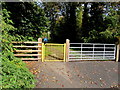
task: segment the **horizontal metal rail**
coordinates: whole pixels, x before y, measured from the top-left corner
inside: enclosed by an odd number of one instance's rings
[[[76,59],[81,58],[102,58],[103,56],[99,57],[68,57],[71,58],[78,58]],[[114,59],[114,56],[107,56],[104,58],[113,57]]]
[[[97,54],[93,53],[95,54],[68,54],[71,55],[104,55],[102,54]],[[104,54],[107,55],[114,55],[112,54]]]
[[[59,45],[57,46],[61,45],[65,45],[63,44],[45,44],[45,46],[47,45],[51,45],[55,46],[54,45],[56,46]]]
[[[69,61],[74,61],[79,60],[77,61],[82,60],[107,60],[105,59],[69,59]],[[114,58],[110,58],[109,60],[114,60]]]
[[[114,44],[107,44],[95,43],[70,43],[69,52],[69,61],[80,60],[99,60],[97,59],[102,60],[110,60],[108,59],[112,60],[116,58],[115,57],[116,45]],[[71,45],[73,44],[74,46]],[[75,46],[76,45],[78,46]]]
[[[94,47],[95,50],[96,49],[102,49],[103,48],[104,50],[104,47]],[[105,49],[114,49],[114,47],[105,47]],[[70,47],[70,49],[75,48],[82,48],[80,47]],[[92,47],[81,47],[84,48],[88,48],[86,49],[94,48]]]
[[[68,51],[71,52],[82,52],[80,51]],[[92,51],[81,51],[84,52],[94,52]],[[104,52],[102,51],[93,51],[96,52]],[[104,51],[107,52],[115,52],[113,51]]]
[[[15,48],[40,48],[42,46],[12,46]]]
[[[96,45],[116,45],[114,44],[107,44],[95,43],[69,43],[72,44],[86,44],[91,45],[89,44]]]
[[[68,54],[71,55],[104,55],[102,54]],[[113,54],[104,54],[107,55],[112,55],[115,56]]]
[[[60,61],[64,62],[64,60],[43,60],[46,61]]]

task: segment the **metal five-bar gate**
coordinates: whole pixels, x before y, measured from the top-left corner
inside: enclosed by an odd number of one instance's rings
[[[69,56],[68,61],[72,61],[87,60],[115,60],[116,45],[114,44],[106,44],[92,43],[70,43],[69,50]]]

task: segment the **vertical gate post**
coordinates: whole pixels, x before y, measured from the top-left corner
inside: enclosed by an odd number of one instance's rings
[[[45,47],[43,42],[42,45],[42,55],[41,59],[42,57],[42,62],[44,62],[44,53],[45,53],[44,49]]]
[[[116,57],[116,62],[118,62],[119,58],[119,51],[120,47],[119,49],[119,44],[117,44],[117,48]]]
[[[63,47],[64,45],[64,62],[66,62],[66,43],[64,43]]]
[[[66,39],[66,62],[70,61],[69,60],[69,53],[70,41],[69,39]]]
[[[41,58],[42,54],[42,52],[41,54],[42,51],[42,38],[38,38],[38,50],[41,50],[41,51],[41,52],[38,52],[38,59],[39,61],[42,57]]]

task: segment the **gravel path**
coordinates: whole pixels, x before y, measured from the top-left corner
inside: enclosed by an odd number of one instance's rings
[[[39,62],[35,61],[37,62],[32,62],[28,64],[28,68],[29,67],[31,72],[36,75],[37,82],[36,83],[36,88],[114,88],[119,86],[118,83],[118,72],[120,75],[120,72],[118,70],[118,63],[113,61],[101,61],[103,62],[97,61],[91,61],[73,62]]]

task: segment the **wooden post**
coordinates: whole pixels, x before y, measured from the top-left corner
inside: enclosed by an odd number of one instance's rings
[[[69,39],[66,39],[66,62],[70,61],[69,60],[69,53],[70,41]]]
[[[119,45],[118,43],[117,47],[116,58],[116,62],[118,62],[119,58],[119,48],[120,50]]]
[[[38,47],[38,50],[41,50],[41,51],[41,52],[38,52],[38,60],[42,59],[42,54],[41,56],[42,52],[41,54],[42,51],[42,43],[42,38],[38,38],[38,46],[41,46],[41,47]]]

